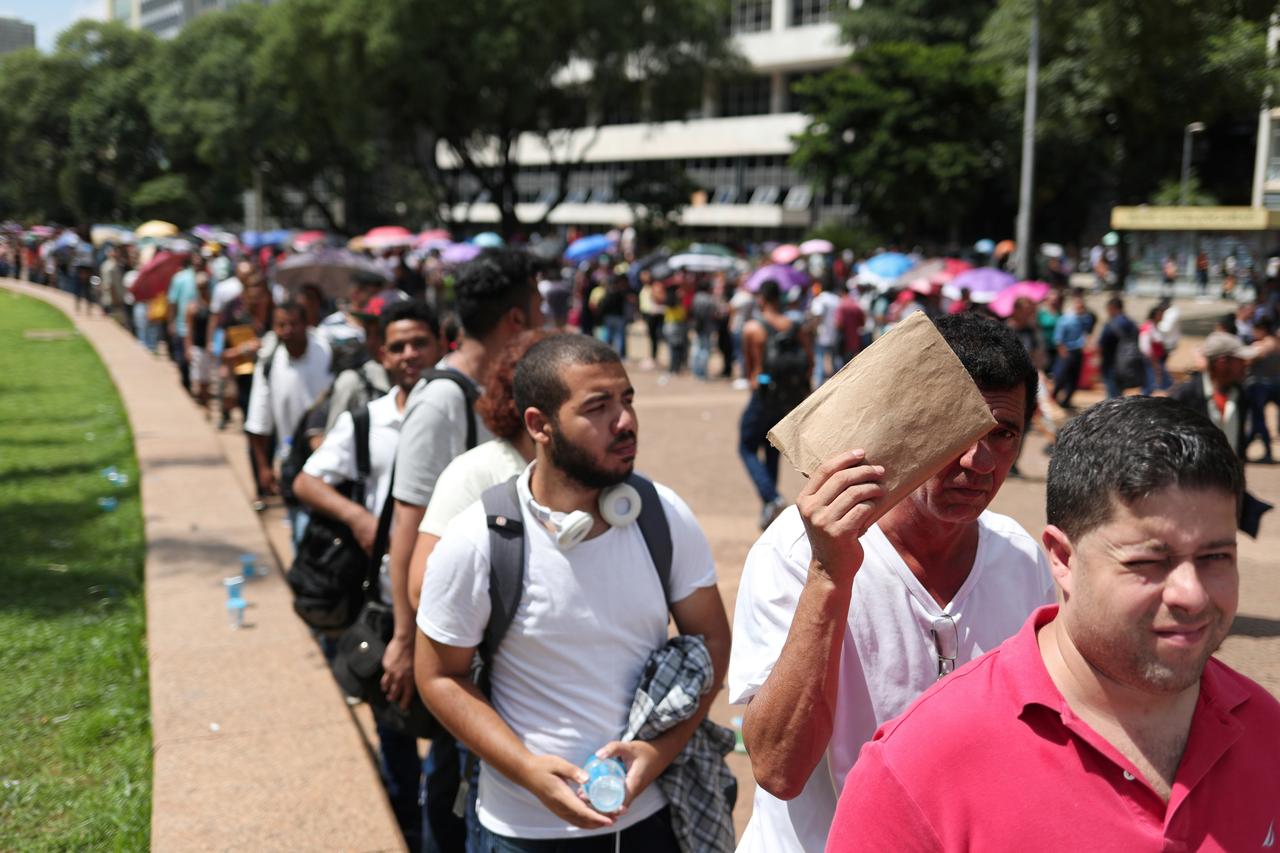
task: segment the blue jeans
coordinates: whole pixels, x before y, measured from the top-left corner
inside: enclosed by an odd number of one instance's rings
[[[708,378],[708,368],[712,347],[712,337],[714,330],[697,332],[694,342],[692,361],[692,371],[695,377],[704,380]]]
[[[1251,420],[1246,447],[1251,446],[1255,439],[1261,437],[1264,445],[1264,459],[1272,459],[1272,437],[1266,421],[1266,408],[1269,403],[1280,404],[1280,382],[1264,379],[1256,379],[1245,388],[1251,403]]]
[[[605,334],[605,340],[622,358],[626,359],[626,341],[627,321],[624,315],[606,315],[603,319]]]
[[[683,323],[666,323],[664,327],[664,337],[668,345],[670,363],[669,371],[674,374],[680,373],[685,366],[688,355],[688,325]]]
[[[453,737],[445,735],[432,741],[430,749],[422,764],[422,785],[420,797],[422,828],[422,853],[453,853],[466,849],[467,825],[465,819],[454,816],[453,809],[461,777],[461,765],[466,756]]]
[[[778,500],[779,494],[776,487],[779,463],[779,451],[767,441],[767,433],[776,423],[768,416],[759,392],[754,390],[741,418],[739,429],[739,454],[763,504]],[[760,454],[763,448],[763,460]]]
[[[520,839],[497,835],[477,824],[480,847],[471,853],[614,853],[615,849],[637,853],[677,853],[680,849],[673,830],[669,806],[664,808],[619,833],[612,833],[594,836],[554,839]]]
[[[837,345],[814,344],[814,368],[812,376],[812,382],[815,389],[820,385],[831,375],[838,371],[843,364],[842,355]],[[830,370],[828,373],[828,363],[830,363]]]

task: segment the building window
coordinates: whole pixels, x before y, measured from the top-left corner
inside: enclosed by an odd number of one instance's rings
[[[724,117],[739,116],[764,115],[770,113],[771,91],[771,80],[767,77],[755,77],[727,83],[722,86],[721,93],[719,115]]]
[[[113,20],[128,23],[132,20],[132,0],[114,0],[113,5]]]
[[[733,0],[730,10],[729,33],[736,34],[769,31],[772,26],[772,0]]]
[[[1266,183],[1280,182],[1280,123],[1272,122],[1270,148],[1266,176]]]
[[[791,0],[791,11],[790,26],[794,27],[812,25],[832,21],[837,4],[834,0]]]

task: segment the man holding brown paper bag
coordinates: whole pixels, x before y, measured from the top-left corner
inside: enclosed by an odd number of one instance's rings
[[[996,424],[958,456],[886,511],[882,482],[899,478],[855,445],[829,456],[815,468],[799,498],[754,545],[744,568],[738,595],[729,676],[730,700],[750,703],[744,716],[744,736],[759,789],[739,851],[819,851],[824,848],[839,791],[864,742],[939,678],[1012,636],[1036,607],[1053,601],[1053,585],[1046,560],[1035,540],[1013,520],[985,510],[1009,472],[1036,401],[1037,373],[1015,335],[997,322],[966,313],[938,320],[937,330],[975,383]],[[883,381],[901,389],[914,372],[929,372],[936,354],[921,354],[915,364],[890,359]],[[875,345],[859,358],[874,356]]]

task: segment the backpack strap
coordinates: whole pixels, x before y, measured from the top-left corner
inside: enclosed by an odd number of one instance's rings
[[[274,363],[275,356],[280,351],[281,343],[277,340],[266,360],[263,366],[263,379],[269,382]]]
[[[471,380],[460,372],[451,368],[425,370],[422,377],[429,383],[438,379],[446,379],[453,382],[462,392],[464,396],[467,418],[467,426],[466,449],[471,449],[476,446],[478,437],[476,417],[474,409],[474,405],[479,395],[475,385]],[[516,518],[520,517],[517,512]]]
[[[368,602],[378,600],[380,593],[379,578],[383,557],[388,551],[390,529],[396,502],[393,497],[395,467],[393,463],[371,554],[368,566],[365,588],[365,597]],[[364,410],[367,419],[367,406]],[[366,438],[366,454],[367,452],[367,436]]]
[[[352,416],[354,425],[355,455],[357,478],[362,484],[368,479],[371,471],[370,440],[370,431],[371,423],[369,411],[367,405],[359,408]]]
[[[637,522],[660,580],[668,606],[671,604],[671,573],[673,558],[673,542],[670,528],[661,499],[653,483],[645,477],[632,473],[626,482],[639,492],[641,500],[641,510]]]
[[[481,495],[489,530],[490,559],[489,592],[491,611],[480,648],[480,653],[487,669],[493,655],[512,623],[522,595],[526,554],[524,528],[517,487],[517,476],[490,488]],[[487,692],[487,683],[480,686]]]

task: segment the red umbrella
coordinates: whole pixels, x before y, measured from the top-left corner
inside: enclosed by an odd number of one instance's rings
[[[416,235],[415,239],[415,247],[421,249],[441,248],[453,242],[449,230],[438,228],[423,231]]]
[[[309,230],[293,236],[292,245],[295,251],[300,252],[304,252],[317,247],[315,244],[324,242],[328,236],[326,232],[322,230]]]
[[[167,251],[160,251],[141,270],[129,289],[137,301],[147,301],[166,291],[174,274],[183,268],[188,256],[187,254]]]

